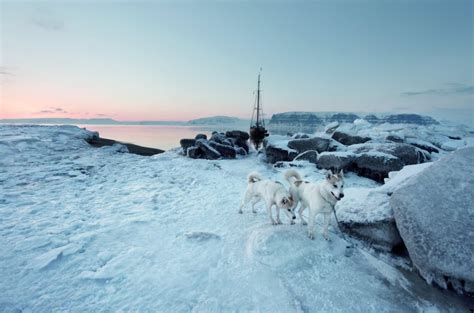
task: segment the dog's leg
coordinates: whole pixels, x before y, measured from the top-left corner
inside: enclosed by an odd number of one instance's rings
[[[256,203],[259,202],[259,198],[255,197],[254,198],[251,204],[252,206],[252,211],[253,213],[257,213],[254,206],[255,206]]]
[[[280,219],[280,207],[276,205],[276,223],[278,224],[282,224],[282,223]]]
[[[241,214],[243,213],[243,207],[245,207],[248,202],[249,201],[251,197],[251,193],[249,189],[248,188],[243,199],[240,206],[238,213]]]
[[[274,220],[272,216],[272,212],[271,207],[272,209],[272,203],[268,203],[267,201],[266,205],[268,217],[269,217],[271,224],[276,225],[277,225],[276,221]]]
[[[302,223],[302,225],[307,225],[307,223],[302,214],[303,214],[303,213],[306,208],[306,206],[302,204],[301,203],[300,209],[299,207],[298,213]]]
[[[329,240],[328,229],[329,224],[331,215],[330,213],[324,213],[324,220],[323,233],[322,233],[324,238],[327,240]]]
[[[308,237],[312,240],[314,240],[315,236],[315,220],[316,212],[310,208],[309,212],[308,225]]]

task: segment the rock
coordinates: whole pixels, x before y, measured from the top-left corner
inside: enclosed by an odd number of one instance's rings
[[[248,133],[243,131],[235,130],[231,131],[227,131],[225,135],[226,135],[226,137],[234,138],[239,139],[245,141],[247,141],[250,137]]]
[[[340,126],[339,122],[335,121],[331,123],[330,123],[324,127],[326,128],[324,129],[326,134],[333,134],[338,127]]]
[[[299,160],[304,160],[314,164],[316,164],[318,159],[318,155],[317,151],[313,150],[309,150],[299,154],[296,158],[295,156],[294,161]]]
[[[210,146],[208,141],[203,139],[198,139],[200,140],[196,140],[196,146],[200,148],[203,152],[206,159],[210,159],[213,160],[218,159],[223,156],[216,150]]]
[[[232,159],[236,157],[236,151],[232,146],[221,144],[211,141],[210,140],[209,145],[216,150],[225,158],[232,158]]]
[[[241,147],[236,147],[235,150],[237,155],[239,155],[243,156],[247,155],[247,153],[245,149]]]
[[[290,140],[288,143],[288,147],[295,150],[299,153],[302,153],[309,150],[314,150],[320,153],[328,150],[329,144],[329,140],[328,138],[316,137],[311,137],[313,138],[309,138]]]
[[[248,155],[249,150],[249,146],[247,142],[242,140],[232,138],[231,143],[231,144],[235,149],[239,148],[243,148],[246,152]]]
[[[370,223],[348,222],[341,222],[341,229],[345,232],[353,236],[363,240],[376,249],[391,252],[403,250],[403,243],[393,218]]]
[[[318,168],[329,169],[342,169],[347,172],[353,165],[355,159],[355,155],[351,152],[322,152],[318,157],[317,164]]]
[[[196,159],[204,157],[204,152],[198,147],[192,146],[194,147],[191,147],[187,148],[187,156],[191,158]]]
[[[365,241],[375,248],[380,250],[392,252],[403,250],[403,242],[397,229],[393,215],[393,211],[389,204],[390,197],[384,192],[379,192],[379,188],[346,188],[345,193],[345,197],[337,204],[337,214],[340,220],[342,230],[349,234]]]
[[[298,153],[296,151],[292,150],[284,149],[273,146],[267,146],[265,149],[266,156],[267,158],[267,162],[272,163],[272,164],[281,161],[291,161],[296,157]]]
[[[335,131],[332,136],[332,138],[345,145],[350,145],[364,143],[372,139],[369,137],[363,137],[355,135],[351,135],[340,131]]]
[[[207,135],[203,134],[198,134],[195,136],[195,140],[202,139],[207,140]]]
[[[353,170],[360,175],[365,177],[370,178],[379,182],[383,182],[384,178],[388,177],[388,173],[392,171],[397,171],[403,168],[404,164],[398,157],[388,154],[381,152],[374,151],[370,151],[359,154],[355,156],[354,164],[356,165]]]
[[[474,246],[474,234],[473,230],[474,212],[472,205],[474,201],[474,166],[474,146],[458,150],[439,160],[395,190],[390,200],[390,204],[394,212],[396,223],[413,263],[428,283],[434,282],[443,288],[448,288],[448,281],[453,282],[457,281],[465,283],[450,283],[458,292],[469,291],[470,286],[474,286],[474,260],[473,256]]]
[[[404,165],[419,164],[422,160],[420,159],[422,154],[417,148],[411,145],[403,143],[385,142],[387,143],[367,143],[354,145],[347,147],[355,153],[363,153],[373,151],[380,152],[391,155],[395,156],[401,160]]]
[[[399,143],[403,143],[404,141],[404,139],[396,135],[389,135],[385,137],[385,140],[394,142]]]
[[[279,135],[270,135],[263,140],[263,146],[265,149],[265,151],[267,162],[272,163],[272,164],[281,161],[291,161],[298,155],[297,151],[289,148],[288,145],[289,140],[288,137]]]
[[[347,147],[339,142],[331,138],[329,144],[327,151],[331,152],[336,151],[347,151]]]
[[[222,144],[224,143],[224,141],[228,140],[224,133],[213,132],[209,140],[209,141],[213,141]]]
[[[437,147],[430,143],[426,141],[415,138],[407,138],[406,141],[406,143],[410,144],[418,148],[426,151],[430,153],[434,152],[435,153],[439,153],[439,151]]]
[[[194,139],[182,139],[181,138],[180,143],[185,155],[187,153],[187,149],[191,147],[195,146],[196,142],[196,140]]]

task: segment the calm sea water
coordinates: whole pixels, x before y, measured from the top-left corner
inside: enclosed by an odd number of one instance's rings
[[[209,137],[213,130],[221,131],[230,130],[224,126],[214,128],[210,127],[173,126],[153,125],[149,126],[139,125],[77,125],[80,127],[94,131],[98,131],[101,137],[134,144],[166,150],[180,146],[179,141],[183,138],[194,138],[197,133],[201,133],[205,134]],[[232,129],[246,130],[240,127],[232,127]]]

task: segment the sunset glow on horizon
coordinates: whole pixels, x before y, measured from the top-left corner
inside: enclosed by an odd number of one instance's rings
[[[315,111],[385,113],[390,112],[416,113],[468,123],[473,121],[474,99],[473,5],[472,1],[407,2],[363,1],[331,2],[327,1],[301,2],[179,2],[153,1],[140,3],[126,2],[45,2],[23,3],[4,1],[0,3],[1,22],[0,87],[0,119],[29,118],[109,118],[121,121],[184,121],[208,116],[223,115],[250,119],[258,70],[262,67],[263,104],[266,116],[285,111]]]

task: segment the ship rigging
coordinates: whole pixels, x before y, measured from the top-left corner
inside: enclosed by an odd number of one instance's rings
[[[256,98],[254,107],[250,127],[250,141],[254,146],[256,150],[258,150],[263,141],[264,138],[269,135],[267,130],[265,128],[265,123],[263,115],[263,110],[261,102],[261,95],[260,82],[261,72],[259,72],[258,77],[258,81],[256,94]]]

